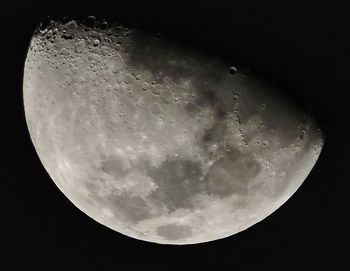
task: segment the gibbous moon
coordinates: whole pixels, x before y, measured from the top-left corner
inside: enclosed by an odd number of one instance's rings
[[[23,96],[26,119],[32,141],[43,165],[56,185],[79,209],[98,222],[118,232],[137,239],[164,244],[190,244],[210,241],[233,235],[257,223],[276,210],[298,189],[313,167],[323,147],[323,138],[314,120],[291,101],[283,96],[279,90],[219,59],[201,54],[193,50],[142,31],[92,19],[87,23],[72,20],[68,22],[53,21],[44,29],[38,29],[32,38],[25,63]]]

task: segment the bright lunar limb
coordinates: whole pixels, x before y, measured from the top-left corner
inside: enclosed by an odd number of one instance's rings
[[[248,74],[244,74],[219,59],[202,55],[192,50],[141,31],[96,21],[89,24],[73,20],[65,23],[52,21],[45,29],[38,29],[32,39],[25,64],[24,79],[24,108],[30,135],[41,162],[58,187],[78,208],[97,221],[121,233],[138,239],[165,244],[189,244],[211,241],[235,234],[262,220],[285,202],[303,182],[316,162],[323,145],[323,138],[314,120],[271,86]]]

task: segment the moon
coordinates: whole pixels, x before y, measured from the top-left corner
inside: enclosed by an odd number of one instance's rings
[[[233,235],[252,226],[272,213],[291,197],[306,178],[316,162],[323,146],[323,137],[315,121],[311,116],[282,94],[280,90],[249,73],[243,72],[221,59],[205,55],[185,46],[141,30],[96,20],[92,16],[89,22],[73,20],[66,22],[57,20],[35,31],[28,49],[24,72],[23,97],[26,120],[32,142],[43,165],[54,182],[73,204],[94,220],[120,233],[136,239],[163,244],[191,244],[212,241]]]

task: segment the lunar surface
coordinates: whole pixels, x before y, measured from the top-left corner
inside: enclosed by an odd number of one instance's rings
[[[323,147],[323,137],[313,118],[281,94],[279,90],[217,58],[203,55],[192,49],[140,30],[95,20],[91,16],[87,22],[73,20],[66,22],[54,21],[34,33],[26,58],[24,76],[24,104],[26,119],[31,138],[42,163],[56,185],[79,209],[98,222],[118,232],[137,239],[164,244],[190,244],[210,241],[233,235],[257,223],[276,210],[298,189],[313,167]]]

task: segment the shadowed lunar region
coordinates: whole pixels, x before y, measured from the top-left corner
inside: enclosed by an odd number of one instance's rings
[[[34,33],[25,63],[23,92],[25,113],[30,135],[41,162],[57,186],[76,206],[90,217],[116,231],[134,238],[162,244],[190,244],[211,241],[235,234],[262,220],[280,206],[296,191],[314,166],[323,146],[323,137],[313,119],[273,87],[217,58],[202,55],[194,50],[139,30],[96,20],[89,24],[72,20],[67,22],[54,21]]]

